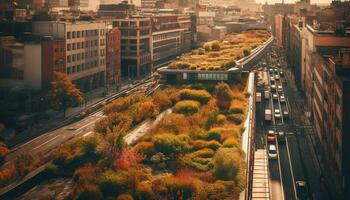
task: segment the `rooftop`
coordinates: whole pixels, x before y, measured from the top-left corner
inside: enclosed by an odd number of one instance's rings
[[[175,61],[171,63],[168,67],[170,69],[179,69],[202,70],[226,70],[231,68],[236,65],[236,61],[250,54],[251,50],[252,50],[261,45],[269,39],[271,35],[268,31],[264,30],[247,30],[249,31],[244,31],[238,34],[231,34],[227,35],[224,39],[220,41],[216,40],[205,43],[202,48],[198,48],[198,49],[184,55]]]

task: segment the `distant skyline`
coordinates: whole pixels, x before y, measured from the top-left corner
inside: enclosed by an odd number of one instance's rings
[[[312,5],[313,4],[317,3],[318,4],[324,4],[329,3],[327,4],[331,3],[332,0],[311,0]],[[276,3],[280,3],[283,1],[281,0],[267,0],[267,2],[270,4]],[[297,1],[300,1],[298,0],[284,0],[285,3],[293,3]],[[258,3],[265,3],[266,1],[266,0],[254,0]]]

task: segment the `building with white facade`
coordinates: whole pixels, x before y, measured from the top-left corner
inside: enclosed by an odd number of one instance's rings
[[[85,91],[104,85],[105,81],[106,66],[105,59],[106,49],[105,51],[106,43],[106,31],[107,27],[106,22],[92,21],[78,21],[74,22],[62,21],[39,21],[33,23],[33,34],[40,36],[51,36],[56,39],[61,39],[65,41],[66,63],[66,72],[71,80],[80,88]]]

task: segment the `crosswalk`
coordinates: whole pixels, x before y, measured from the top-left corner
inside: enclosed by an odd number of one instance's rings
[[[310,125],[298,125],[282,124],[272,125],[268,127],[266,131],[269,130],[274,130],[277,132],[282,131],[286,133],[291,133],[301,135],[299,134],[308,135],[313,135],[314,131],[313,127]]]

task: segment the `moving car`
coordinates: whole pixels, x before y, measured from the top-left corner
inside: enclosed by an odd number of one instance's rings
[[[278,142],[282,143],[285,142],[285,137],[286,137],[284,132],[283,131],[279,131],[281,132],[278,132]]]
[[[310,199],[308,194],[307,183],[304,181],[296,181],[295,185],[296,187],[297,199],[300,200],[308,200]]]
[[[276,135],[274,131],[273,130],[269,130],[267,136],[267,142],[275,142],[276,140]]]
[[[278,95],[274,93],[272,96],[274,100],[277,100],[278,99]]]
[[[272,119],[272,114],[271,109],[265,109],[265,120],[267,121],[271,121]]]
[[[275,109],[274,112],[275,119],[276,118],[281,118],[281,113],[279,109]]]
[[[285,101],[285,97],[283,93],[280,97],[280,102],[284,103]]]
[[[277,88],[278,92],[281,92],[279,93],[283,92],[283,89],[281,85],[278,85]]]
[[[276,145],[272,144],[271,143],[268,147],[268,158],[271,159],[277,159],[278,155],[277,157],[277,150]]]
[[[271,84],[271,88],[274,92],[276,89],[276,85],[275,84]]]
[[[279,75],[275,75],[275,79],[278,80],[279,80],[280,76]]]

